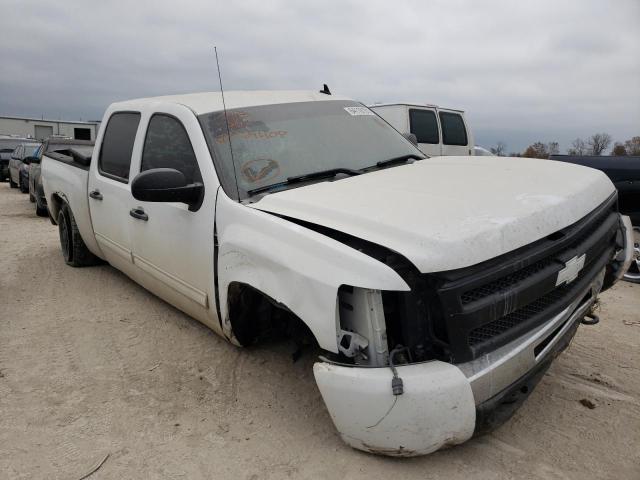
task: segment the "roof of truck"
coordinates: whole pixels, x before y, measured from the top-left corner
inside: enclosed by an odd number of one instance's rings
[[[224,91],[225,108],[230,109],[273,104],[318,101],[341,100],[351,100],[345,96],[324,94],[317,91],[288,91],[266,90],[262,91]],[[171,103],[184,105],[192,110],[196,115],[223,110],[223,105],[221,92],[202,92],[197,93],[163,96],[136,99],[115,103],[116,108],[138,108],[156,103]]]
[[[424,103],[408,102],[394,102],[392,103],[379,103],[368,105],[370,109],[371,108],[381,107],[396,106],[422,107],[443,109],[448,110],[464,113],[464,110],[455,108],[445,107],[440,106],[433,104]]]

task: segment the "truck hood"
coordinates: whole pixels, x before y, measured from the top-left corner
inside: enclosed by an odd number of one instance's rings
[[[616,191],[608,178],[600,171],[571,164],[546,160],[498,157],[462,157],[436,157],[340,180],[323,182],[267,195],[250,206],[260,210],[301,220],[333,229],[386,247],[406,257],[423,273],[451,270],[476,264],[524,246],[572,224],[587,215]]]

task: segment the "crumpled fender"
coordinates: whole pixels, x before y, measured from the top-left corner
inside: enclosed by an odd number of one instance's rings
[[[227,298],[229,286],[233,281],[248,284],[285,306],[301,319],[310,329],[322,349],[337,353],[337,335],[338,331],[337,298],[338,288],[343,284],[365,288],[385,290],[408,291],[410,287],[394,270],[379,261],[333,239],[276,216],[233,201],[220,190],[216,213],[216,224],[218,239],[218,277],[221,324],[226,335],[232,339]]]

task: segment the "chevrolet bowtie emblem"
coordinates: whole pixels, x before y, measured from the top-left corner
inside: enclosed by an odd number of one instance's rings
[[[586,253],[580,256],[576,256],[572,258],[566,262],[564,268],[558,272],[558,276],[556,282],[556,286],[564,284],[568,284],[575,280],[580,272],[584,266]]]

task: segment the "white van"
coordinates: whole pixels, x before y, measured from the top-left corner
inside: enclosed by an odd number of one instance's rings
[[[416,135],[419,149],[428,156],[450,156],[459,155],[466,156],[474,154],[474,146],[473,137],[465,118],[464,111],[439,107],[435,105],[403,103],[373,105],[369,107],[401,133],[405,134],[410,133]]]

